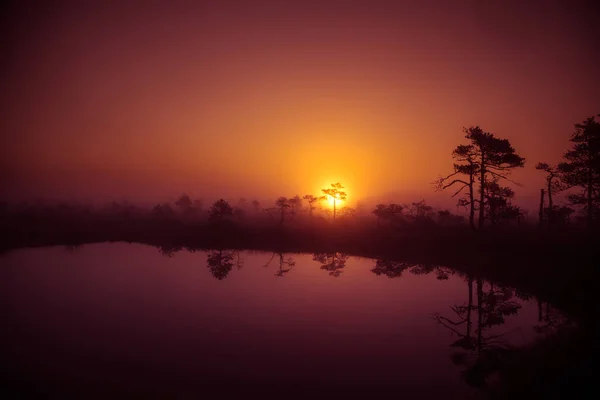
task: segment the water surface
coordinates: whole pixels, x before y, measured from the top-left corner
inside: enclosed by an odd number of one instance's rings
[[[516,295],[513,290],[453,272],[447,268],[428,265],[413,265],[348,256],[344,254],[287,254],[231,251],[161,252],[153,246],[119,243],[87,245],[68,251],[61,247],[16,250],[0,258],[3,375],[24,393],[97,396],[130,395],[179,397],[231,392],[248,393],[257,390],[288,397],[303,390],[326,391],[340,395],[361,391],[418,395],[422,397],[466,398],[473,392],[461,374],[480,351],[493,346],[521,345],[532,341],[548,310],[540,307],[536,300]]]

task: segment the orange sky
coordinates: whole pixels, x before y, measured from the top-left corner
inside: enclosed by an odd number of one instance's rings
[[[598,13],[572,2],[470,1],[370,2],[197,2],[195,6],[176,2],[133,1],[124,6],[107,6],[108,2],[66,3],[62,5],[13,6],[3,23],[6,60],[2,65],[2,187],[12,198],[33,196],[147,200],[172,199],[184,190],[196,197],[261,198],[316,192],[328,182],[339,181],[346,185],[351,200],[396,193],[408,201],[422,196],[454,205],[450,196],[433,193],[430,182],[452,169],[451,150],[463,140],[462,126],[476,125],[509,139],[529,164],[513,176],[525,186],[518,189],[516,202],[535,204],[544,176],[533,168],[538,160],[557,161],[566,148],[573,124],[600,111],[598,61],[592,35]]]

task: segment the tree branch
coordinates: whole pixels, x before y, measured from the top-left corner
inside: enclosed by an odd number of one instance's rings
[[[488,170],[489,173],[493,176],[499,178],[504,179],[520,187],[524,186],[523,185],[511,179],[504,175],[493,172]]]
[[[458,179],[456,179],[451,182],[450,183],[443,186],[442,185],[442,189],[445,189],[455,184],[456,183],[461,183],[467,186],[470,184],[468,182]]]
[[[455,322],[449,319],[440,315],[436,315],[435,318],[438,320],[442,320],[446,321],[451,324],[455,326],[457,326],[462,324],[467,321],[464,318],[463,320],[459,322]]]
[[[448,179],[453,176],[454,176],[460,173],[461,172],[455,171],[444,178],[440,178],[440,180],[444,181]]]
[[[454,193],[451,197],[455,197],[456,196],[465,189],[468,185],[463,185],[459,190]]]

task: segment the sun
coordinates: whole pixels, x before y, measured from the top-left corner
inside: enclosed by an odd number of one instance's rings
[[[322,201],[323,206],[333,210],[338,210],[344,207],[347,201],[347,197],[348,195],[346,187],[337,181],[332,181],[336,183],[323,184],[320,190],[321,194],[320,198]]]
[[[334,207],[334,197],[332,196],[327,196],[326,202],[329,207],[332,208]],[[335,201],[335,207],[339,209],[340,207],[345,201],[338,198]]]

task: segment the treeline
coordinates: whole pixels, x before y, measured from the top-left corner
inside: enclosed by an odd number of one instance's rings
[[[235,245],[244,246],[253,237],[265,232],[266,241],[279,236],[278,230],[286,229],[286,235],[308,244],[315,242],[318,230],[335,237],[336,242],[354,235],[355,240],[370,244],[375,234],[392,239],[407,235],[438,234],[447,239],[440,231],[451,227],[461,233],[465,230],[494,232],[515,228],[534,228],[525,221],[526,212],[512,203],[516,191],[506,185],[513,169],[525,167],[525,160],[506,139],[502,139],[476,126],[464,129],[467,143],[458,145],[451,154],[454,160],[453,172],[435,181],[436,190],[452,190],[452,196],[458,197],[457,206],[467,209],[467,217],[444,210],[436,210],[423,200],[405,204],[378,204],[368,209],[361,206],[357,209],[343,205],[347,196],[341,183],[334,183],[317,194],[282,196],[267,204],[242,198],[232,203],[222,198],[209,205],[184,193],[174,203],[161,203],[147,209],[128,202],[115,202],[103,207],[79,204],[20,203],[16,204],[0,203],[0,229],[13,245],[43,242],[42,238],[87,238],[91,240],[134,240],[139,237],[163,237],[182,235],[212,237],[237,237]],[[572,147],[565,152],[563,160],[555,163],[539,162],[536,168],[546,174],[546,184],[541,193],[538,224],[549,232],[580,230],[578,227],[597,228],[600,215],[600,123],[592,117],[576,125],[570,140]],[[557,205],[554,195],[567,190],[568,205]],[[571,219],[577,207],[583,220]],[[308,231],[314,240],[307,240]]]
[[[158,229],[167,225],[205,226],[210,228],[239,226],[256,228],[275,227],[323,226],[334,220],[337,226],[358,226],[373,225],[392,228],[426,228],[438,225],[446,227],[464,225],[466,219],[447,210],[436,210],[423,200],[405,204],[380,204],[373,208],[353,208],[345,205],[340,207],[340,203],[347,199],[341,183],[333,183],[330,188],[323,189],[320,195],[310,194],[276,198],[272,203],[264,204],[257,200],[249,200],[241,198],[234,202],[220,199],[211,204],[206,205],[202,199],[195,199],[184,193],[176,201],[160,203],[150,207],[144,207],[128,202],[114,202],[98,207],[87,204],[34,202],[30,203],[25,202],[14,204],[0,203],[0,216],[4,225],[38,227],[48,225],[58,229],[76,225],[122,228],[135,223]]]
[[[446,176],[439,178],[436,184],[438,190],[454,189],[453,197],[458,197],[457,205],[469,210],[469,223],[472,229],[482,229],[487,225],[493,226],[522,215],[524,211],[511,203],[516,193],[504,182],[513,182],[509,176],[512,169],[525,167],[525,158],[521,157],[508,140],[497,137],[493,134],[483,130],[478,126],[463,129],[468,143],[458,145],[452,153],[454,164],[453,172]],[[577,207],[582,211],[589,229],[598,227],[600,199],[600,124],[593,116],[575,125],[575,129],[570,138],[571,146],[563,155],[563,160],[553,164],[542,162],[537,163],[536,168],[546,174],[546,187],[542,189],[539,210],[539,225],[554,228],[564,226],[569,223],[570,217],[576,210],[569,206]],[[559,206],[554,203],[553,195],[566,190],[573,190],[567,196],[568,204]]]

